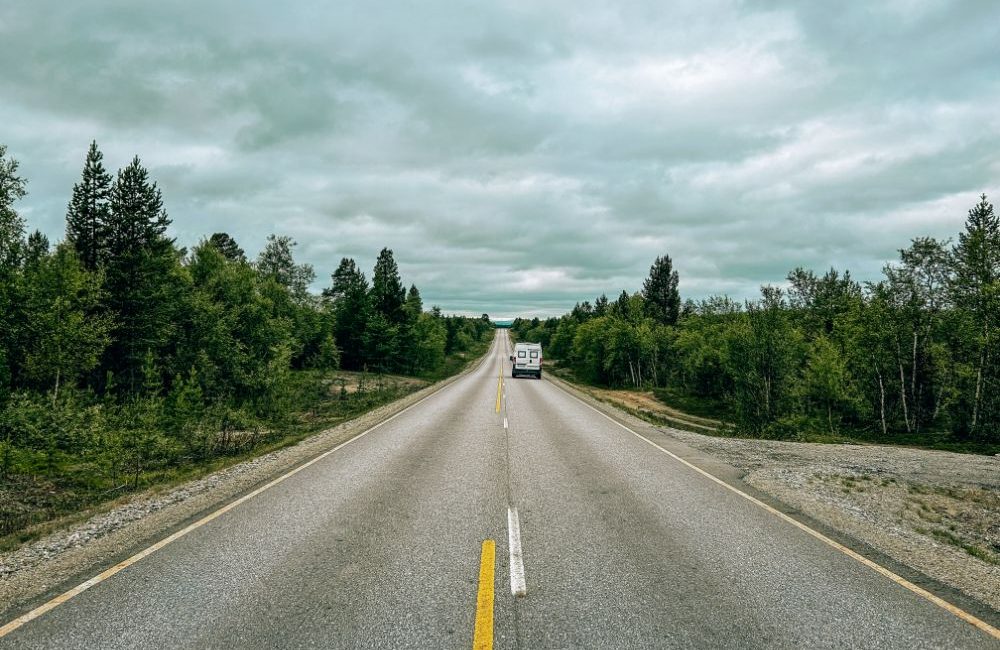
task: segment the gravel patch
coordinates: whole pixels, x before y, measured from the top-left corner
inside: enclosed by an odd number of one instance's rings
[[[305,439],[294,445],[232,466],[172,489],[155,488],[132,496],[116,504],[95,509],[95,514],[82,523],[75,524],[8,552],[0,553],[0,623],[46,594],[52,596],[74,579],[82,580],[113,562],[149,544],[190,520],[247,492],[296,466],[334,447],[451,383],[475,367],[472,363],[464,372]]]
[[[822,444],[713,437],[669,428],[659,428],[665,434],[745,472],[744,481],[818,521],[866,543],[889,556],[1000,611],[1000,457],[875,445]]]

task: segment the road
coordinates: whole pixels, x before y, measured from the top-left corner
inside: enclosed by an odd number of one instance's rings
[[[999,640],[657,448],[547,380],[509,379],[507,333],[500,329],[487,358],[475,370],[336,451],[239,504],[0,638],[1,648],[468,648],[472,646],[506,648],[803,648],[1000,648]],[[524,582],[511,582],[511,525],[519,525]]]

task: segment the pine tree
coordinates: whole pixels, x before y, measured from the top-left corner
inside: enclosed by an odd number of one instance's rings
[[[606,315],[608,309],[609,303],[607,296],[602,293],[595,301],[593,308],[593,312],[594,316],[599,317]]]
[[[959,234],[959,243],[953,248],[954,272],[952,287],[955,304],[970,315],[979,333],[977,342],[978,358],[975,362],[975,379],[969,428],[974,434],[981,425],[981,415],[985,396],[996,400],[988,385],[992,373],[989,356],[997,312],[1000,311],[1000,217],[994,212],[994,207],[983,193],[978,204],[969,211],[964,232]]]
[[[171,221],[163,208],[162,194],[155,182],[149,183],[148,172],[136,156],[127,167],[119,171],[110,193],[110,211],[106,231],[107,254],[110,258],[121,259],[139,250],[164,250],[174,242],[165,238],[165,232]]]
[[[125,373],[128,386],[133,389],[137,388],[138,374],[147,352],[160,353],[170,340],[177,323],[175,317],[185,309],[178,282],[178,259],[173,247],[173,240],[166,238],[165,231],[170,222],[163,207],[162,195],[156,184],[149,181],[148,173],[136,156],[131,164],[119,172],[111,192],[110,215],[106,232],[106,270],[105,283],[108,307],[117,325],[113,343],[106,355],[105,369]]]
[[[371,304],[373,308],[384,316],[388,323],[393,325],[401,323],[404,319],[403,306],[406,298],[406,294],[392,251],[387,248],[383,248],[379,255],[374,268],[371,293]]]
[[[235,240],[228,233],[214,233],[207,241],[228,260],[234,262],[246,262],[245,252],[240,248]]]
[[[105,248],[106,230],[110,215],[110,202],[113,180],[111,174],[105,170],[102,162],[103,156],[94,140],[88,150],[80,182],[74,185],[66,216],[66,237],[75,247],[85,267],[93,271],[101,261]]]
[[[407,294],[404,308],[407,314],[407,318],[413,323],[423,311],[423,304],[419,291],[416,286],[412,284]]]
[[[37,229],[29,235],[26,243],[24,255],[24,263],[26,267],[31,267],[36,265],[45,257],[49,254],[50,244],[48,238],[41,231]]]
[[[645,281],[643,287],[643,295],[645,299],[649,315],[659,322],[666,325],[674,325],[678,321],[680,306],[680,298],[678,290],[678,273],[672,267],[672,260],[667,254],[661,257],[657,257],[650,269],[649,277]]]
[[[369,289],[367,280],[352,258],[343,258],[332,276],[332,287],[324,291],[324,297],[332,301],[335,318],[335,332],[336,342],[341,354],[340,362],[342,367],[349,369],[361,369],[364,364],[364,335],[369,315]]]

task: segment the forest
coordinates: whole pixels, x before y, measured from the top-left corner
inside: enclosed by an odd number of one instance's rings
[[[739,435],[792,440],[865,440],[993,453],[1000,451],[1000,281],[1000,220],[984,194],[968,213],[964,227],[955,240],[914,238],[877,281],[857,282],[848,271],[793,269],[781,284],[762,286],[759,298],[738,302],[724,296],[682,302],[678,290],[678,274],[669,255],[656,258],[640,291],[577,304],[571,312],[557,318],[514,321],[513,330],[517,339],[542,342],[547,358],[582,382],[609,387],[650,390],[664,402],[691,412],[725,419]]]
[[[101,150],[92,142],[67,204],[65,239],[53,245],[40,231],[30,232],[15,208],[28,189],[17,162],[0,145],[0,536],[89,503],[103,500],[226,458],[284,443],[400,396],[401,384],[384,380],[389,373],[438,380],[487,348],[493,326],[489,319],[446,316],[436,307],[425,311],[417,286],[404,287],[392,250],[382,249],[369,280],[353,259],[342,258],[320,296],[310,291],[316,271],[295,261],[293,239],[272,234],[254,261],[228,233],[214,233],[187,251],[166,234],[171,223],[159,188],[137,157],[114,175],[105,168]],[[354,374],[351,392],[345,387],[344,374]]]

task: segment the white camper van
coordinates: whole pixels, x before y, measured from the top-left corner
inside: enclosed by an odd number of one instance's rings
[[[519,343],[515,343],[514,353],[510,358],[512,365],[512,369],[511,376],[515,378],[521,375],[532,375],[541,379],[542,349],[540,343]]]

